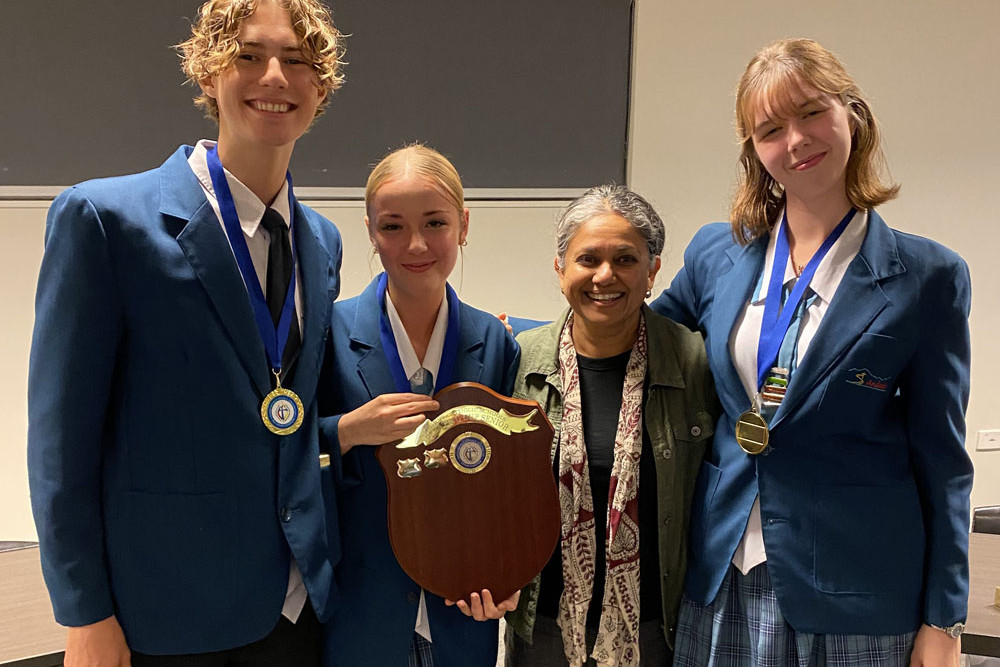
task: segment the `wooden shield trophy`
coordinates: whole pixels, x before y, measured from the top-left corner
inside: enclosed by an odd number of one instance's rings
[[[376,454],[387,481],[389,536],[396,558],[406,573],[426,590],[449,600],[468,600],[471,593],[489,589],[496,604],[508,598],[539,573],[553,553],[560,534],[560,509],[550,455],[554,429],[536,402],[506,398],[480,384],[460,383],[447,386],[434,396],[441,406],[412,434],[399,443],[380,446]]]

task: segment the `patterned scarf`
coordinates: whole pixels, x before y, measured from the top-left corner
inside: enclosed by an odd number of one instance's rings
[[[642,400],[647,361],[647,341],[644,315],[640,314],[639,332],[627,365],[615,443],[608,507],[606,538],[606,580],[598,635],[592,656],[599,665],[639,666],[638,630],[639,624],[639,539],[638,506],[639,465],[642,446]],[[586,661],[586,618],[593,594],[596,543],[593,504],[582,422],[579,371],[572,335],[574,315],[570,313],[559,338],[559,369],[563,392],[564,407],[559,443],[559,496],[561,508],[561,540],[564,589],[559,601],[559,619],[565,654],[571,667],[581,667]]]

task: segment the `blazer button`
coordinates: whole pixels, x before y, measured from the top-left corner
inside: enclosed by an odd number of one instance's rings
[[[690,428],[690,434],[695,437],[697,437],[701,434],[702,430],[701,430],[700,426],[695,425]]]
[[[663,451],[662,456],[664,459],[668,460],[672,457],[672,453],[671,449],[668,448]]]
[[[419,593],[411,591],[407,593],[406,598],[408,603],[413,604],[417,604],[419,601]]]
[[[282,522],[286,523],[290,522],[291,518],[291,510],[287,507],[282,507],[280,511],[280,518]]]

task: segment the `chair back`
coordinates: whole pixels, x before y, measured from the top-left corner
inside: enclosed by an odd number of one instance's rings
[[[988,506],[975,508],[973,512],[972,528],[972,532],[983,533],[996,534],[1000,535],[1000,505],[996,506]]]

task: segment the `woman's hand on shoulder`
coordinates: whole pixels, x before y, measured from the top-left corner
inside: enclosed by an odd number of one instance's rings
[[[446,606],[457,606],[464,615],[471,617],[478,621],[494,620],[502,618],[506,612],[516,610],[520,595],[520,590],[516,591],[512,596],[498,604],[494,604],[491,592],[484,588],[481,593],[471,593],[470,598],[470,604],[461,599],[457,602],[445,600]]]
[[[439,409],[439,403],[427,395],[408,393],[382,394],[358,408],[342,416],[339,423],[338,432],[341,452],[345,453],[357,445],[379,445],[401,439],[412,433],[425,419],[424,413]]]
[[[499,312],[496,316],[504,326],[509,333],[514,334],[513,329],[509,321],[509,318],[506,312]]]
[[[920,626],[914,641],[910,662],[910,667],[958,667],[960,660],[960,638],[953,638],[943,631],[937,628],[924,624]]]

